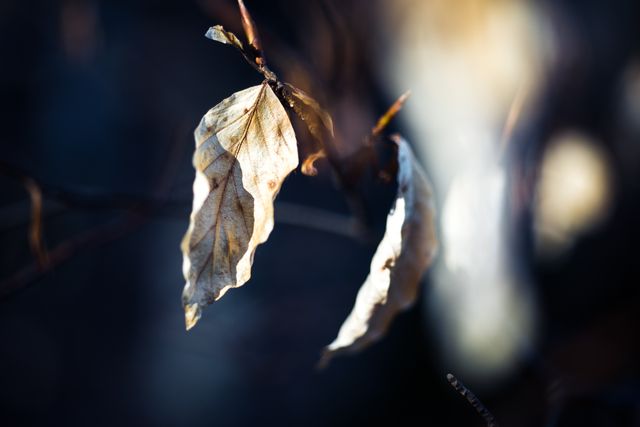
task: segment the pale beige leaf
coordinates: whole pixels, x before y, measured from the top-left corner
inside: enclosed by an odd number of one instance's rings
[[[395,139],[398,146],[398,190],[394,204],[387,218],[386,231],[372,259],[369,274],[358,293],[354,307],[340,329],[337,337],[324,351],[320,366],[325,366],[334,355],[344,352],[353,353],[378,340],[385,333],[394,316],[412,305],[417,297],[421,277],[429,266],[437,249],[437,240],[435,228],[435,210],[431,184],[415,158],[407,142],[399,137]]]
[[[254,253],[258,245],[266,241],[273,227],[273,202],[284,179],[298,165],[298,158],[295,134],[286,112],[268,83],[264,83],[236,93],[207,112],[195,132],[196,148],[193,161],[196,172],[193,205],[190,224],[182,243],[183,259],[183,273],[186,280],[183,296],[187,330],[199,320],[202,308],[223,296],[229,289],[241,286],[250,278]]]

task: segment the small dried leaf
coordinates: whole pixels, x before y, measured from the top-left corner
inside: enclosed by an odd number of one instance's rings
[[[310,154],[304,161],[301,167],[301,172],[306,175],[311,176],[316,176],[318,172],[314,164],[318,160],[326,157],[326,153],[324,149],[321,149],[317,151]]]
[[[394,204],[387,218],[386,232],[373,257],[369,274],[358,293],[354,307],[340,329],[337,338],[325,349],[320,363],[321,367],[325,366],[334,355],[345,352],[352,353],[360,350],[382,337],[396,314],[410,307],[416,299],[421,277],[431,263],[437,248],[437,241],[435,229],[435,210],[431,184],[415,158],[407,142],[398,137],[394,140],[398,146],[398,190]]]
[[[242,43],[232,32],[226,31],[221,25],[215,25],[217,26],[210,27],[204,36],[210,39],[225,44],[229,44],[234,46],[240,50],[244,52],[244,48]]]
[[[334,137],[334,128],[332,119],[329,113],[322,108],[316,100],[306,93],[290,84],[285,83],[285,97],[290,106],[295,112],[307,125],[310,132],[315,139],[322,142],[324,138],[322,127],[327,130],[332,137]]]
[[[298,158],[295,134],[286,112],[268,82],[236,93],[207,112],[195,132],[196,149],[193,160],[196,171],[193,206],[189,228],[182,242],[183,260],[183,271],[186,281],[183,297],[187,329],[193,327],[199,318],[203,307],[220,298],[230,289],[243,285],[250,278],[254,252],[257,246],[266,241],[273,227],[273,201],[284,179],[298,165]]]

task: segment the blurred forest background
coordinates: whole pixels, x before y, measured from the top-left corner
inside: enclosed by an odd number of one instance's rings
[[[380,113],[406,88],[414,93],[392,127],[413,143],[436,188],[441,247],[437,262],[426,277],[420,302],[394,322],[386,338],[357,356],[339,357],[324,371],[313,370],[322,348],[334,338],[366,275],[395,190],[369,177],[354,185],[362,200],[354,216],[326,161],[319,161],[317,178],[294,172],[285,182],[276,204],[276,226],[269,241],[257,250],[251,281],[208,308],[198,326],[186,334],[180,298],[183,285],[179,244],[188,224],[192,179],[193,130],[206,111],[231,94],[261,81],[235,50],[204,38],[207,28],[218,23],[241,35],[240,16],[233,0],[107,2],[96,0],[34,1],[1,0],[0,9],[1,162],[0,171],[0,425],[195,425],[484,425],[471,406],[446,383],[446,372],[453,372],[474,391],[504,426],[640,426],[640,308],[638,244],[640,237],[640,5],[639,1],[375,0],[246,1],[261,32],[270,67],[282,78],[311,93],[333,116],[342,159],[356,168],[371,159],[361,153],[362,141]],[[29,243],[31,203],[24,184],[28,175],[43,193],[43,233],[51,267],[40,269]],[[309,136],[298,126],[301,157],[313,149]],[[353,216],[366,224],[366,236],[354,225]]]

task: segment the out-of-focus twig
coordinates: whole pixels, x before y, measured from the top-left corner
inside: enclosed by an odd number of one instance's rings
[[[144,214],[157,218],[162,218],[186,220],[192,200],[163,200],[142,196],[126,194],[87,194],[64,191],[65,197],[64,202],[57,199],[52,198],[48,208],[43,210],[42,215],[43,221],[60,215],[70,210],[79,211],[85,210],[102,212],[109,211],[122,211],[126,213],[137,215]],[[276,208],[276,222],[313,229],[347,237],[355,237],[359,234],[353,229],[354,221],[352,217],[323,209],[313,208],[295,203],[276,200],[275,204]],[[0,215],[0,223],[9,225],[0,229],[0,233],[27,226],[30,222],[25,206],[21,203],[11,208],[10,216]]]
[[[123,216],[119,219],[81,233],[59,244],[46,253],[46,264],[39,260],[22,268],[5,280],[0,281],[0,300],[8,298],[36,281],[53,269],[80,254],[96,249],[126,236],[133,232],[153,217],[166,217],[184,220],[187,216],[191,200],[166,200],[167,191],[156,191],[155,196],[148,197],[122,194],[92,195],[75,193],[67,191],[56,190],[51,192],[56,208],[43,213],[41,200],[43,192],[38,192],[38,225],[49,215],[58,215],[65,211],[61,205],[71,209],[85,209],[101,211],[116,210],[125,210]],[[275,210],[277,222],[331,233],[350,238],[359,238],[358,229],[354,219],[348,216],[328,211],[287,202],[277,201]],[[11,224],[11,228],[32,224],[25,212],[15,209],[25,220]],[[54,196],[63,196],[58,200]],[[29,243],[34,244],[31,237]],[[30,231],[30,236],[35,232]]]
[[[451,386],[470,403],[477,412],[485,421],[488,427],[499,427],[494,417],[476,396],[460,381],[456,377],[450,373],[447,374],[447,379]]]
[[[360,231],[355,218],[321,209],[296,204],[287,202],[276,202],[275,215],[276,222],[318,230],[356,239],[360,237]]]
[[[27,287],[55,267],[69,260],[77,254],[100,246],[123,237],[136,229],[147,221],[151,212],[166,199],[178,167],[178,161],[181,153],[184,149],[183,138],[176,137],[167,151],[167,160],[161,174],[159,175],[152,193],[153,203],[143,206],[138,205],[134,212],[127,213],[121,220],[103,225],[70,238],[59,244],[49,252],[46,264],[42,265],[38,262],[29,264],[0,283],[0,299],[4,299]],[[0,170],[4,175],[23,177],[24,181],[34,180],[26,174],[12,167],[5,162],[0,162]]]
[[[257,28],[254,21],[244,3],[243,0],[238,0],[238,5],[240,10],[242,21],[242,25],[249,45],[254,49],[258,65],[264,65],[265,59],[261,41]]]
[[[29,194],[31,202],[31,219],[29,229],[29,241],[32,252],[36,258],[40,268],[45,268],[48,263],[48,254],[45,247],[43,233],[42,212],[43,208],[42,193],[37,183],[32,179],[26,179],[24,185]]]
[[[39,267],[44,268],[48,262],[48,256],[44,242],[43,232],[42,217],[43,204],[41,187],[34,179],[22,171],[13,167],[6,162],[0,160],[0,174],[20,181],[23,186],[30,196],[31,206],[31,210],[28,237],[31,250],[37,261]]]
[[[398,98],[378,120],[375,126],[372,130],[371,135],[375,137],[381,134],[391,121],[397,114],[402,108],[404,104],[409,97],[411,93],[410,91],[407,91]]]
[[[64,241],[48,252],[48,263],[42,268],[36,263],[32,263],[24,267],[10,277],[0,282],[0,300],[10,297],[42,277],[52,269],[80,254],[102,246],[110,242],[120,239],[136,229],[146,221],[143,215],[128,214],[121,220],[115,221],[87,231]]]

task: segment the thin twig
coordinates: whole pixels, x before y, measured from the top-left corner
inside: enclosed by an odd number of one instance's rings
[[[0,283],[0,300],[8,299],[35,282],[56,267],[78,255],[102,246],[110,242],[120,239],[136,229],[145,222],[146,218],[140,215],[128,214],[124,220],[109,223],[93,229],[64,241],[48,252],[48,261],[45,266],[41,266],[37,263],[31,263]]]
[[[0,283],[0,300],[10,297],[40,279],[50,271],[79,254],[98,248],[132,233],[152,217],[165,217],[183,220],[187,217],[191,201],[168,200],[163,196],[153,198],[122,194],[90,195],[58,190],[49,194],[63,195],[62,200],[53,200],[58,203],[42,214],[41,221],[65,212],[62,203],[68,208],[98,210],[125,210],[125,216],[120,220],[108,223],[82,233],[59,244],[46,254],[46,264],[40,261],[31,263]],[[354,219],[349,216],[288,202],[276,202],[275,219],[278,223],[304,227],[355,239],[359,237],[358,228]],[[10,222],[9,230],[20,226],[28,226],[32,223],[24,209],[13,209],[22,217],[22,222]]]
[[[470,403],[477,412],[486,422],[488,427],[498,427],[498,423],[496,421],[494,417],[476,396],[466,386],[453,375],[450,373],[447,374],[447,379],[451,386]]]
[[[361,237],[357,221],[352,217],[320,209],[287,202],[276,202],[275,215],[275,220],[280,223],[304,227],[356,239]]]
[[[373,137],[380,135],[392,120],[402,108],[404,104],[409,97],[411,93],[410,91],[407,91],[398,98],[396,100],[378,120],[374,128],[372,129],[371,134]]]
[[[43,235],[43,226],[42,215],[43,207],[42,192],[38,184],[32,179],[28,179],[24,181],[24,185],[29,195],[31,202],[31,219],[29,229],[29,241],[32,252],[36,258],[40,267],[44,268],[49,261]]]
[[[43,211],[42,216],[43,221],[56,217],[72,209],[76,211],[81,210],[98,211],[103,212],[108,210],[128,212],[132,214],[138,214],[144,212],[154,217],[184,220],[188,217],[188,211],[191,206],[191,200],[161,200],[142,196],[126,194],[87,194],[65,191],[65,202],[52,198]],[[279,223],[313,229],[351,238],[359,238],[355,220],[351,216],[337,213],[328,210],[316,208],[285,201],[275,201],[275,221]],[[27,226],[30,222],[28,215],[26,203],[23,201],[10,208],[10,215],[0,215],[0,223],[5,224],[0,233]]]
[[[27,174],[22,171],[12,167],[6,162],[0,160],[0,174],[19,181],[28,193],[31,201],[31,211],[29,225],[28,239],[32,253],[36,258],[40,267],[44,267],[48,261],[48,256],[44,242],[42,219],[42,213],[43,207],[41,186],[37,181]]]
[[[263,65],[265,62],[263,49],[256,25],[248,10],[244,4],[243,0],[238,0],[238,5],[240,10],[242,21],[242,25],[249,44],[255,51],[256,57],[256,61],[259,65]]]
[[[35,262],[31,263],[0,283],[0,300],[13,296],[18,291],[41,278],[47,273],[77,255],[98,248],[128,235],[147,222],[150,217],[159,215],[184,220],[190,202],[173,203],[168,206],[159,200],[154,201],[146,200],[137,203],[134,209],[127,213],[122,220],[109,223],[71,238],[55,247],[47,253],[47,263],[43,265]],[[287,202],[276,202],[275,219],[278,223],[304,227],[355,239],[360,237],[357,225],[353,218],[328,211]],[[176,207],[182,208],[178,213]]]
[[[48,253],[47,264],[31,263],[0,283],[0,299],[5,299],[28,287],[52,269],[77,255],[123,237],[145,223],[154,209],[165,201],[171,187],[171,183],[177,172],[181,151],[185,149],[182,138],[175,137],[167,151],[167,159],[162,173],[158,176],[152,198],[155,202],[144,206],[138,205],[121,220],[106,224],[72,237],[61,243]],[[35,180],[24,172],[0,160],[0,173],[25,180]]]

